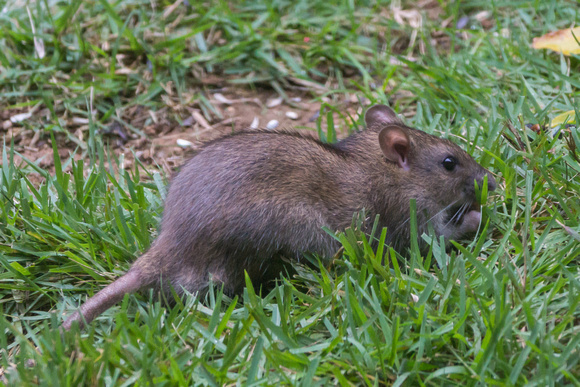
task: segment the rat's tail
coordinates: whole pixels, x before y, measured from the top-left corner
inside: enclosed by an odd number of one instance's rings
[[[89,299],[81,306],[80,310],[75,311],[72,315],[68,317],[62,325],[63,330],[69,330],[74,322],[78,321],[81,328],[88,324],[96,317],[115,304],[122,300],[125,294],[135,292],[143,288],[151,285],[152,281],[144,276],[138,266],[135,265],[124,275],[116,280]]]

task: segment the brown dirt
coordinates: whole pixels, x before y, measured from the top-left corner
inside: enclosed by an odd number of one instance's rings
[[[114,120],[109,121],[106,129],[100,131],[103,141],[117,156],[124,155],[123,168],[128,169],[134,166],[134,155],[145,165],[157,169],[160,165],[168,175],[199,147],[202,143],[233,131],[247,130],[256,117],[259,121],[259,127],[263,128],[272,120],[279,121],[278,129],[297,128],[316,135],[316,122],[323,99],[317,97],[305,90],[293,90],[287,93],[287,100],[273,107],[269,104],[280,96],[274,91],[265,89],[251,90],[239,87],[222,89],[217,93],[211,94],[211,103],[217,111],[208,121],[198,108],[199,104],[177,106],[172,98],[163,98],[167,106],[153,112],[142,106],[132,106],[121,113],[121,120],[142,131],[141,135],[132,131],[129,126]],[[33,123],[47,114],[46,108],[38,107],[30,118],[16,123],[10,121],[11,117],[29,111],[21,109],[0,111],[0,134],[6,138],[6,142],[13,140],[17,152],[50,173],[54,173],[53,151],[50,133],[32,129]],[[85,145],[88,140],[88,123],[81,119],[67,119],[65,128],[69,134],[58,133],[55,137],[60,157],[64,162],[73,153],[75,160],[80,160],[82,152],[78,143]],[[341,95],[342,101],[335,99],[331,103],[344,105],[342,112],[356,118],[362,109],[357,98]],[[346,133],[344,122],[335,114],[335,124],[342,133]],[[36,185],[44,179],[37,173],[30,173],[29,178]],[[22,165],[26,163],[21,157],[15,156],[15,165]],[[291,119],[286,116],[287,111],[296,113],[298,119]],[[192,143],[189,145],[178,145],[178,140]]]

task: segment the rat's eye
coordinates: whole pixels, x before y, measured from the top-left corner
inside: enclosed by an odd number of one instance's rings
[[[442,164],[445,169],[449,171],[453,171],[458,163],[456,159],[450,155],[443,160]]]

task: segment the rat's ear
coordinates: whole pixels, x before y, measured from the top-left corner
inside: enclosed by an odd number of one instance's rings
[[[376,125],[400,124],[401,122],[396,113],[392,109],[387,106],[383,105],[375,105],[368,109],[365,115],[365,122],[368,128],[369,127]]]
[[[408,157],[410,150],[410,140],[405,130],[398,126],[391,125],[382,130],[379,134],[379,144],[383,153],[388,160],[396,163],[401,169],[408,170],[410,169]]]

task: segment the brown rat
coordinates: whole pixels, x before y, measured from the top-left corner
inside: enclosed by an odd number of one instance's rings
[[[365,117],[367,129],[331,145],[291,132],[251,131],[237,133],[208,143],[185,165],[172,182],[165,205],[160,234],[146,253],[139,257],[127,273],[93,296],[62,324],[68,330],[74,321],[89,323],[98,315],[122,299],[125,294],[152,287],[170,294],[171,287],[178,293],[206,291],[211,281],[223,283],[225,293],[234,294],[244,289],[246,271],[254,283],[259,284],[278,276],[283,266],[282,257],[298,260],[305,251],[329,258],[339,249],[338,243],[322,229],[343,230],[351,225],[353,214],[364,209],[372,220],[379,214],[380,227],[387,227],[387,242],[400,251],[409,247],[409,205],[411,198],[416,200],[419,236],[431,225],[436,234],[454,240],[477,230],[481,217],[474,189],[474,181],[481,186],[487,174],[489,192],[495,189],[494,177],[454,143],[405,126],[389,107],[378,105],[369,109]]]

